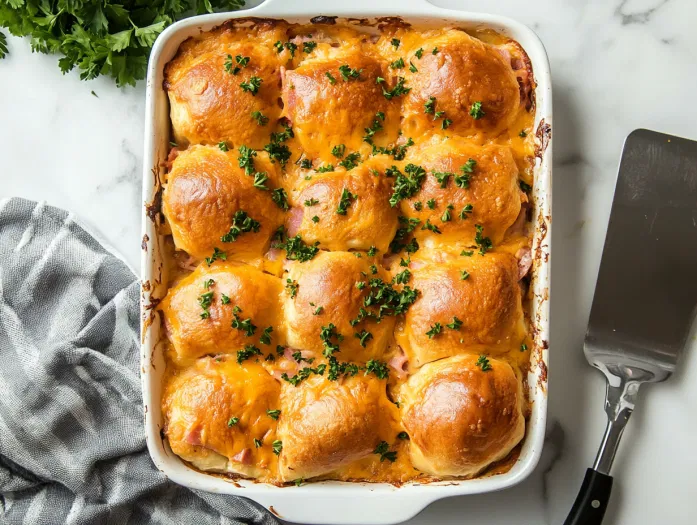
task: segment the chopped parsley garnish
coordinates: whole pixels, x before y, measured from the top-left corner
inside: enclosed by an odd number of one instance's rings
[[[241,55],[236,55],[235,60],[237,65],[233,68],[232,56],[228,54],[224,65],[226,72],[237,75],[241,69],[247,66],[250,60],[250,57],[245,57]]]
[[[412,251],[408,253],[412,253],[418,250],[418,244],[414,238],[409,244],[404,244],[403,242],[411,232],[412,233],[421,221],[417,218],[407,218],[403,216],[399,216],[398,219],[401,225],[397,231],[394,238],[390,244],[391,253],[398,253],[405,249],[413,242]]]
[[[282,443],[283,442],[279,440],[275,440],[272,444],[272,449],[274,454],[279,455],[280,455],[281,452],[283,447]]]
[[[208,319],[210,316],[209,308],[212,303],[214,293],[211,291],[202,294],[198,299],[199,304],[203,310],[201,314],[201,319]]]
[[[286,42],[285,44],[284,42],[284,46],[290,53],[292,58],[293,57],[294,57],[297,46],[295,43],[291,42]]]
[[[461,174],[455,177],[455,182],[457,186],[464,189],[468,189],[470,185],[471,177],[476,167],[477,163],[475,160],[470,158],[464,165],[460,167]]]
[[[463,323],[461,320],[459,320],[455,315],[452,322],[445,325],[449,328],[455,330],[459,330]]]
[[[372,333],[371,333],[366,330],[363,330],[359,333],[355,333],[354,336],[360,340],[359,343],[364,349],[367,345],[367,342],[372,339],[373,339],[373,337]]]
[[[525,130],[521,130],[519,134],[519,137],[524,138],[527,136],[527,132]]]
[[[228,427],[232,427],[235,426],[239,422],[239,418],[237,417],[233,417],[228,420],[227,425]]]
[[[454,177],[454,173],[448,172],[431,172],[440,184],[440,188],[446,188],[447,186],[448,181],[451,176]]]
[[[312,167],[312,162],[310,159],[306,158],[303,158],[300,163],[300,167],[304,169],[311,169]]]
[[[448,118],[444,118],[441,124],[441,129],[446,130],[451,125],[453,121],[452,120]]]
[[[256,448],[260,448],[262,445],[262,441],[256,438],[253,439]]]
[[[335,324],[331,323],[326,326],[322,326],[320,333],[320,338],[324,346],[323,355],[327,358],[332,357],[333,353],[339,351],[339,347],[338,342],[343,341],[343,336],[336,332]],[[332,339],[337,339],[337,343],[333,342]]]
[[[254,159],[257,155],[257,152],[245,145],[241,145],[238,149],[239,156],[238,161],[239,167],[245,169],[245,174],[251,176],[255,172],[254,165]]]
[[[318,242],[317,242],[312,246],[307,245],[298,234],[294,237],[288,237],[285,242],[281,242],[272,244],[272,247],[286,250],[286,258],[289,260],[296,260],[300,262],[306,262],[310,260],[319,252],[319,248],[317,248]]]
[[[339,161],[339,166],[343,166],[346,170],[350,170],[358,166],[358,162],[361,158],[359,152],[354,152],[349,154],[340,162]]]
[[[356,288],[360,290],[364,289],[364,288],[366,284],[364,281],[359,281],[355,283]]]
[[[436,203],[435,199],[429,199],[426,204],[427,204],[427,207],[432,210],[435,209]]]
[[[439,52],[438,48],[436,47],[434,47],[432,51],[432,54],[435,55]]]
[[[476,363],[475,362],[476,366],[480,367],[482,371],[487,371],[492,370],[492,367],[488,359],[485,355],[480,355]]]
[[[408,433],[404,431],[401,432],[397,434],[397,438],[403,440],[408,440],[410,439]]]
[[[250,358],[255,355],[262,355],[260,349],[253,345],[245,345],[244,350],[237,350],[237,362],[240,364],[246,360]]]
[[[273,328],[274,327],[270,326],[266,328],[265,328],[263,332],[260,337],[260,343],[266,345],[270,345],[271,343],[271,333],[273,332]]]
[[[226,142],[224,141],[222,141],[218,143],[218,146],[221,151],[225,152],[229,151],[229,149]]]
[[[269,118],[265,116],[259,111],[255,111],[251,113],[252,118],[256,121],[259,126],[263,126],[267,124],[269,120]]]
[[[317,306],[317,307],[313,313],[313,315],[320,315],[324,309],[324,307],[322,306]]]
[[[468,204],[463,207],[463,208],[459,214],[459,218],[464,220],[468,219],[471,214],[473,209],[473,205],[472,204]]]
[[[428,101],[424,104],[424,113],[429,114],[435,114],[435,108],[436,98],[431,96]]]
[[[423,48],[420,48],[415,52],[415,56],[419,59],[421,59],[423,54]]]
[[[412,61],[409,61],[410,66],[409,68],[410,72],[414,73],[418,72],[418,70],[415,65],[414,65]]]
[[[207,290],[216,283],[215,282],[213,279],[208,279],[204,281],[204,288]]]
[[[405,270],[395,275],[393,279],[393,283],[398,284],[407,284],[411,277],[411,273],[409,269],[405,269]]]
[[[451,219],[451,210],[455,207],[451,204],[448,204],[444,212],[441,217],[441,221],[444,222],[449,222]]]
[[[428,230],[433,232],[437,234],[441,234],[442,233],[440,229],[435,225],[430,222],[430,219],[427,219],[426,223],[422,225],[421,230]]]
[[[438,335],[442,332],[442,326],[440,323],[436,322],[435,324],[431,326],[429,331],[426,332],[426,335],[431,339]]]
[[[378,377],[378,379],[386,379],[389,374],[389,369],[387,364],[381,361],[372,359],[367,361],[365,369],[365,375],[372,373]]]
[[[482,108],[482,101],[478,101],[474,102],[470,108],[469,114],[473,119],[478,120],[482,118],[486,115]]]
[[[263,82],[261,78],[255,76],[251,76],[249,80],[240,84],[240,87],[246,92],[250,92],[253,96],[257,94],[260,87]]]
[[[340,362],[334,357],[332,356],[328,358],[329,364],[329,368],[327,378],[332,381],[339,379],[339,377],[354,376],[359,372],[359,368],[356,364],[344,362]]]
[[[293,481],[293,482],[297,487],[301,486],[304,481],[304,478],[299,478]]]
[[[418,290],[412,289],[406,284],[400,292],[394,289],[391,284],[385,282],[379,278],[372,278],[369,283],[370,291],[364,298],[363,305],[366,308],[377,308],[377,313],[370,312],[362,308],[359,312],[359,316],[353,320],[359,322],[368,317],[374,317],[377,321],[386,315],[396,316],[405,313],[410,306],[416,301],[418,294]]]
[[[234,213],[232,224],[227,234],[226,234],[221,237],[221,241],[225,243],[235,242],[242,233],[253,232],[258,232],[261,226],[259,222],[250,217],[244,210],[239,210]]]
[[[286,281],[285,289],[287,290],[291,298],[295,298],[297,294],[299,285],[298,285],[297,281],[288,278]]]
[[[414,203],[414,209],[417,211],[421,211],[422,209],[422,202],[420,201],[418,201]]]
[[[362,71],[362,69],[358,69],[351,68],[347,65],[343,65],[338,68],[343,80],[346,81],[355,80],[359,78]]]
[[[523,343],[522,345],[521,343],[520,351],[523,352],[527,350],[528,348],[527,344]]]
[[[463,250],[460,254],[462,256],[470,257],[472,256],[474,252],[472,251]]]
[[[319,202],[320,201],[314,198],[310,198],[310,199],[304,201],[304,205],[307,207],[310,207],[318,204]]]
[[[421,189],[426,173],[422,167],[410,163],[405,168],[406,175],[401,173],[395,166],[391,167],[392,172],[396,172],[396,179],[393,186],[393,193],[389,200],[390,206],[395,207],[400,200],[412,197]]]
[[[266,412],[269,417],[274,420],[278,420],[281,413],[281,410],[275,409],[277,410],[267,410]]]
[[[274,203],[280,208],[285,211],[289,210],[289,205],[287,197],[287,194],[283,188],[276,188],[271,193],[271,197]]]
[[[397,69],[404,68],[405,64],[403,58],[400,57],[400,58],[391,63],[390,66],[393,69]]]
[[[522,191],[526,193],[528,193],[532,190],[532,186],[521,180],[519,180],[519,186]]]
[[[400,40],[396,38],[392,38],[391,43],[392,47],[393,45],[395,49],[398,49],[400,45]]]
[[[264,184],[268,180],[268,176],[266,172],[256,172],[254,175],[254,179],[253,186],[258,189],[265,190],[263,191],[268,191],[268,187]]]
[[[385,114],[382,112],[377,112],[370,127],[364,129],[366,134],[362,140],[372,145],[372,140],[374,135],[379,131],[383,129],[382,123],[385,119]]]
[[[312,222],[317,223],[319,222],[320,218],[316,215],[311,218]]]
[[[319,167],[315,170],[319,173],[332,172],[334,171],[334,167],[332,164],[328,164]]]
[[[329,80],[330,84],[334,85],[335,83],[336,85],[336,79],[332,76],[330,72],[326,72],[325,75]]]
[[[381,441],[376,447],[373,452],[375,454],[380,455],[380,462],[387,460],[391,462],[395,462],[397,457],[396,451],[389,451],[389,445],[386,441]]]
[[[235,306],[233,310],[233,319],[231,323],[232,327],[244,332],[245,332],[246,336],[251,337],[255,332],[257,328],[252,322],[250,318],[245,319],[241,320],[238,314],[242,311],[238,306]]]
[[[392,155],[395,160],[403,160],[406,154],[407,148],[415,144],[411,136],[406,143],[402,145],[397,145],[391,148],[379,147],[373,145],[372,152],[373,155],[382,154]],[[386,171],[386,175],[390,176],[394,176],[394,173]]]
[[[214,247],[214,251],[211,257],[207,257],[205,258],[205,262],[210,266],[217,260],[226,260],[227,258],[227,254],[216,247]]]
[[[412,89],[404,86],[405,78],[401,77],[398,77],[398,81],[394,88],[388,91],[384,87],[382,88],[384,97],[389,100],[395,97],[408,94]],[[382,83],[386,81],[382,78],[378,77],[376,80],[377,83]]]
[[[268,154],[272,162],[278,161],[283,167],[291,155],[290,149],[282,142],[294,137],[294,133],[291,127],[286,125],[282,132],[275,132],[271,134],[270,143],[264,146],[264,149]]]
[[[346,148],[344,144],[341,144],[334,146],[331,151],[332,155],[333,155],[338,158],[342,158],[344,156]]]
[[[462,270],[460,276],[461,280],[467,280],[470,276],[469,272],[465,270]]]
[[[378,250],[375,246],[371,246],[368,251],[367,254],[369,257],[372,257],[376,255],[378,251]]]
[[[352,194],[348,189],[344,188],[342,193],[338,207],[336,213],[340,215],[346,215],[348,208],[351,204],[351,202],[357,198],[357,194]]]
[[[372,272],[370,273],[374,275],[377,274],[377,267],[376,265],[372,265],[369,267],[371,271]]]
[[[487,252],[493,248],[493,244],[490,238],[483,236],[483,226],[479,224],[475,225],[476,230],[475,241],[479,248],[479,254],[483,255]]]
[[[312,374],[323,375],[327,366],[328,365],[323,364],[319,364],[316,368],[306,367],[299,370],[295,376],[289,377],[285,372],[280,376],[283,380],[288,382],[294,386],[298,386],[301,382],[305,380]]]
[[[317,43],[314,41],[307,41],[303,43],[303,52],[308,54],[312,52],[317,46]]]
[[[221,304],[225,305],[230,303],[230,297],[225,294],[221,294]]]
[[[274,44],[274,48],[276,49],[277,53],[281,53],[282,52],[284,48],[283,44],[280,40],[275,43]]]

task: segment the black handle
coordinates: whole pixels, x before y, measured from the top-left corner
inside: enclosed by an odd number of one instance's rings
[[[570,512],[563,525],[597,525],[601,524],[608,504],[611,492],[613,480],[612,476],[603,474],[591,468],[588,468],[585,475],[581,488]]]

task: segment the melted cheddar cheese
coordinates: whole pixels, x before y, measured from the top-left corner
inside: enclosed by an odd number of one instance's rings
[[[383,21],[376,27],[352,23],[291,24],[280,20],[239,19],[185,41],[164,72],[175,146],[166,162],[162,206],[169,289],[159,308],[166,327],[167,371],[162,400],[166,434],[171,450],[197,470],[279,484],[321,479],[399,483],[493,475],[509,469],[524,437],[528,405],[524,385],[532,343],[525,299],[531,262],[530,190],[534,163],[534,82],[528,58],[520,45],[490,30],[468,32],[454,26],[422,30],[397,20]]]

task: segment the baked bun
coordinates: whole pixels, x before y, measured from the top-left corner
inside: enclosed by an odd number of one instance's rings
[[[395,424],[396,408],[386,397],[385,382],[372,377],[361,374],[339,381],[329,381],[325,377],[314,375],[296,387],[287,383],[282,386],[281,397],[281,415],[278,432],[279,438],[283,443],[283,451],[280,457],[279,474],[282,480],[287,481],[310,478],[326,474],[372,453],[381,441],[395,439],[389,425]]]
[[[439,477],[472,477],[494,462],[504,458],[523,439],[525,424],[522,409],[522,384],[508,363],[490,357],[487,362],[475,355],[460,355],[425,365],[402,386],[400,397],[402,422],[410,438],[410,455],[414,467],[423,472]]]
[[[218,261],[209,267],[204,261],[196,270],[170,289],[159,307],[163,312],[173,348],[172,358],[181,365],[204,355],[235,354],[251,345],[265,354],[284,342],[281,327],[281,295],[283,288],[281,280],[247,265]],[[269,327],[273,328],[267,339],[263,334]],[[254,351],[250,356],[255,357],[259,355]]]
[[[291,235],[299,233],[305,242],[320,242],[320,247],[331,250],[367,250],[373,245],[383,254],[387,251],[390,243],[397,229],[398,219],[397,210],[389,205],[392,183],[382,172],[376,176],[372,171],[378,163],[368,162],[346,172],[343,168],[333,172],[313,175],[311,180],[301,182],[293,192],[291,200],[293,208],[288,215],[287,226]]]
[[[474,245],[478,224],[482,227],[483,235],[490,238],[494,245],[498,245],[509,227],[513,225],[520,214],[523,194],[519,187],[517,167],[510,148],[491,144],[481,147],[465,141],[453,139],[439,140],[435,139],[425,147],[410,150],[407,159],[411,162],[424,168],[427,174],[420,190],[414,197],[400,201],[401,212],[405,217],[420,219],[420,224],[413,233],[418,240],[429,237],[435,242],[451,244],[457,242]],[[422,227],[428,223],[435,225],[440,233]]]
[[[471,257],[457,257],[441,262],[412,261],[412,277],[410,285],[421,292],[419,297],[406,313],[404,320],[395,332],[396,341],[405,352],[412,366],[418,367],[425,363],[465,352],[490,351],[496,353],[501,353],[522,342],[525,334],[520,287],[518,283],[518,260],[508,253],[491,252],[482,257],[475,252]]]
[[[272,445],[276,438],[276,421],[266,412],[280,409],[280,385],[259,364],[248,362],[237,364],[234,358],[228,356],[220,358],[204,357],[188,368],[174,372],[168,379],[164,388],[163,407],[166,434],[173,452],[200,469],[239,474],[256,478],[268,476],[276,466],[277,460]],[[261,441],[261,446],[255,446],[254,439]]]
[[[281,113],[281,108],[278,102],[280,95],[280,69],[284,62],[284,56],[277,53],[273,46],[274,42],[285,39],[283,25],[270,22],[256,24],[250,28],[236,28],[230,24],[190,38],[182,43],[175,58],[166,65],[164,75],[164,85],[170,100],[170,114],[175,140],[180,147],[190,144],[216,144],[224,140],[231,149],[244,145],[255,149],[262,149],[269,141],[270,134]],[[261,81],[255,93],[243,90],[242,83],[251,85],[255,78]],[[264,119],[260,121],[254,117],[255,112],[260,112]],[[243,62],[238,63],[237,56]]]
[[[351,321],[359,318],[365,299],[371,291],[370,281],[377,277],[390,282],[383,270],[377,267],[371,270],[374,260],[363,254],[361,258],[347,252],[321,252],[309,262],[290,264],[285,278],[298,287],[294,296],[286,290],[284,303],[285,333],[287,344],[292,348],[308,350],[320,356],[326,348],[321,335],[324,328],[333,323],[335,334],[343,336],[342,342],[332,338],[332,343],[338,344],[339,349],[334,355],[339,361],[365,362],[371,359],[380,359],[383,355],[394,326],[394,317],[384,316],[378,324],[373,317],[367,317],[351,326]],[[355,335],[365,332],[372,334],[362,339]]]
[[[347,155],[362,148],[368,152],[372,149],[363,138],[371,134],[366,130],[372,128],[376,131],[370,138],[372,143],[381,146],[395,140],[400,123],[399,107],[395,101],[387,100],[383,95],[382,86],[376,82],[377,78],[386,76],[381,62],[362,51],[360,46],[344,45],[337,49],[330,48],[326,51],[316,51],[315,56],[302,62],[297,69],[286,71],[284,75],[283,88],[284,115],[291,121],[297,138],[307,157],[315,162],[317,168],[322,162],[336,164]],[[333,154],[331,149],[342,144],[344,149],[343,155]]]
[[[257,172],[265,172],[268,178],[266,182],[267,191],[254,187],[254,176],[246,175],[244,169],[239,167],[239,151],[222,152],[217,146],[193,146],[179,153],[172,165],[163,194],[162,210],[171,228],[176,249],[184,251],[198,260],[211,256],[216,248],[226,253],[229,259],[249,260],[261,256],[270,244],[270,239],[274,231],[284,222],[284,211],[272,201],[271,193],[278,180],[276,164],[271,164],[265,153],[259,153],[254,159],[254,167]]]
[[[423,49],[423,58],[409,57],[419,70],[405,73],[410,91],[404,99],[403,112],[405,120],[403,126],[406,135],[416,137],[429,131],[470,135],[480,132],[495,134],[507,127],[518,112],[521,97],[518,82],[510,63],[499,49],[474,38],[461,30],[450,29],[419,42],[411,52],[416,52],[416,47]],[[451,122],[445,131],[442,130],[446,118]],[[481,103],[481,114],[476,111],[477,103]],[[432,110],[425,105],[433,99]]]

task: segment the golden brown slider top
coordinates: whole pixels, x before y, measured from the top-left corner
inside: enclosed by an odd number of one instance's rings
[[[284,303],[285,335],[288,345],[293,348],[311,351],[319,358],[327,347],[325,340],[338,345],[339,350],[333,354],[341,361],[365,362],[371,359],[381,359],[394,327],[394,317],[386,316],[378,323],[374,318],[368,317],[352,324],[360,315],[365,299],[371,291],[370,282],[372,278],[383,278],[389,281],[384,271],[375,265],[375,259],[364,254],[359,258],[348,252],[326,252],[322,251],[313,260],[303,263],[290,263],[288,272],[284,277],[287,284]],[[330,337],[325,330],[330,324],[334,326]]]
[[[282,316],[280,298],[283,289],[280,279],[264,273],[250,266],[235,263],[216,261],[210,267],[204,262],[192,273],[170,289],[159,307],[163,311],[173,349],[172,358],[179,363],[185,363],[204,355],[229,354],[252,358],[274,352],[277,344],[283,344],[281,322]]]
[[[524,436],[525,423],[521,408],[523,398],[521,383],[508,363],[496,359],[473,355],[460,355],[425,365],[403,385],[400,396],[402,421],[410,437],[410,453],[413,465],[423,472],[440,477],[461,476],[470,477],[476,475],[493,462],[504,458]]]
[[[412,49],[409,58],[419,71],[405,73],[407,84],[411,90],[404,100],[405,134],[416,137],[428,130],[448,134],[454,133],[468,135],[480,132],[496,134],[509,125],[519,109],[521,96],[517,79],[510,63],[498,49],[472,37],[460,30],[450,28],[439,35],[420,41],[416,47],[422,48],[422,59],[415,56],[417,49]]]
[[[272,234],[284,220],[283,210],[272,200],[272,191],[277,188],[278,178],[276,164],[271,164],[263,152],[250,156],[254,171],[249,175],[239,165],[242,154],[237,150],[225,152],[214,146],[193,146],[179,153],[173,163],[163,194],[163,211],[169,223],[176,248],[185,251],[198,260],[211,256],[216,248],[226,253],[228,258],[246,260],[258,257],[268,248]],[[255,188],[255,173],[264,173],[268,178],[262,185],[268,189]]]
[[[283,450],[279,461],[280,478],[285,481],[315,477],[337,469],[372,453],[382,440],[394,440],[394,433],[391,429],[396,419],[396,408],[387,398],[385,392],[385,382],[362,374],[337,381],[330,381],[321,376],[315,375],[298,386],[284,383],[281,394],[281,415],[278,432],[279,438],[283,443]]]
[[[231,355],[218,358],[205,357],[198,360],[190,367],[173,373],[167,380],[164,390],[163,403],[165,430],[172,451],[201,469],[235,473],[250,477],[274,476],[277,462],[273,447],[276,436],[276,429],[280,406],[279,396],[280,386],[259,364],[248,362],[239,365]]]
[[[301,182],[291,194],[292,209],[287,216],[287,225],[290,235],[299,233],[304,241],[312,243],[319,241],[320,247],[331,250],[369,250],[371,246],[375,246],[381,254],[385,254],[397,228],[397,210],[388,204],[392,185],[391,181],[385,177],[384,172],[371,171],[381,167],[376,162],[368,161],[347,172],[342,168],[334,172],[313,175],[311,180]]]
[[[191,144],[216,144],[224,140],[230,148],[246,145],[259,150],[269,142],[269,136],[281,113],[278,101],[280,94],[280,69],[286,57],[277,53],[272,44],[285,38],[284,24],[259,24],[249,28],[237,28],[225,26],[189,39],[182,43],[176,57],[166,65],[164,85],[170,100],[170,113],[175,139],[180,146]]]
[[[407,161],[423,167],[426,173],[421,190],[411,198],[400,201],[401,212],[404,216],[421,220],[413,233],[418,240],[429,236],[434,242],[451,244],[455,242],[476,245],[477,225],[481,226],[483,236],[489,237],[495,246],[502,240],[506,231],[516,220],[520,212],[523,193],[519,187],[517,167],[510,148],[493,145],[479,146],[456,139],[435,139],[420,148],[412,148],[407,155]],[[427,224],[433,225],[433,229],[428,229]]]
[[[459,256],[443,262],[427,262],[414,259],[411,264],[412,272],[411,286],[420,291],[419,297],[407,312],[403,321],[395,332],[396,341],[406,353],[412,367],[418,367],[425,363],[464,352],[478,352],[486,349],[499,353],[520,345],[525,333],[520,287],[518,283],[518,260],[506,252],[489,252],[484,257],[475,252],[469,257]]]

